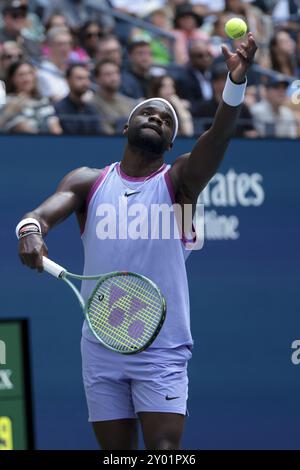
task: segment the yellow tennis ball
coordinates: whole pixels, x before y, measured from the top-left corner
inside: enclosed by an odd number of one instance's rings
[[[247,25],[243,19],[239,18],[233,18],[226,22],[225,27],[225,31],[228,36],[233,39],[241,38],[242,37],[246,34],[247,30]]]

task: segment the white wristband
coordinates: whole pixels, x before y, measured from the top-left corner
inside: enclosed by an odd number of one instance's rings
[[[20,221],[16,227],[16,235],[19,240],[19,232],[22,227],[29,224],[33,224],[37,226],[40,232],[41,233],[42,233],[41,229],[41,225],[40,225],[39,221],[33,218],[25,218]]]
[[[244,100],[245,93],[247,82],[247,78],[245,82],[246,83],[238,84],[234,84],[230,78],[230,74],[228,73],[227,79],[224,88],[222,97],[224,102],[230,106],[231,106],[235,107],[240,105]]]

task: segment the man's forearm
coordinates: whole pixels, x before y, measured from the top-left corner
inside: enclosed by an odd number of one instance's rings
[[[240,114],[241,106],[244,97],[246,82],[243,84],[235,84],[228,78],[226,83],[221,101],[218,108],[211,128],[200,137],[193,149],[184,169],[183,177],[186,185],[190,188],[193,193],[198,194],[205,186],[216,171],[224,155],[229,142],[235,131],[237,122]]]
[[[212,125],[209,131],[213,139],[216,138],[216,145],[222,145],[226,144],[233,135],[234,135],[241,110],[241,105],[235,106],[230,106],[221,99]]]
[[[43,236],[46,236],[48,232],[50,227],[49,226],[41,215],[39,214],[38,209],[26,213],[21,220],[27,219],[30,218],[37,220],[39,223],[41,228],[41,232]]]
[[[245,93],[247,81],[245,77],[242,83],[235,83],[229,73],[225,85],[223,92],[221,102],[220,102],[210,131],[217,139],[220,144],[224,144],[234,135]]]

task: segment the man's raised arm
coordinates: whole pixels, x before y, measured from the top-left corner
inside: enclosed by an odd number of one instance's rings
[[[229,73],[223,93],[223,96],[218,108],[212,125],[210,129],[203,133],[187,158],[182,159],[182,164],[174,165],[175,174],[173,176],[177,189],[181,186],[188,189],[188,194],[194,200],[204,188],[215,173],[224,155],[229,142],[235,131],[236,126],[244,96],[246,85],[246,74],[253,61],[257,48],[252,33],[248,33],[247,41],[238,48],[235,53],[230,52],[227,46],[223,45],[222,50],[224,56],[227,64]],[[172,178],[172,169],[170,175]]]

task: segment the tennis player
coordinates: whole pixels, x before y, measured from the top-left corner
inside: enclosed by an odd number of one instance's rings
[[[171,204],[176,201],[184,210],[186,203],[195,207],[198,196],[216,172],[235,129],[246,87],[246,74],[254,58],[257,47],[253,35],[249,33],[244,43],[233,54],[226,46],[222,48],[229,72],[223,95],[211,128],[201,135],[191,152],[177,158],[172,166],[164,164],[164,153],[171,149],[178,130],[178,119],[172,105],[163,99],[154,98],[139,104],[130,115],[124,130],[127,142],[122,160],[102,169],[79,168],[66,175],[59,185],[55,193],[32,212],[27,213],[17,227],[20,260],[28,267],[42,271],[42,256],[48,254],[44,239],[49,230],[75,212],[79,223],[84,247],[84,275],[90,275],[114,271],[133,271],[151,278],[161,289],[167,301],[167,317],[159,335],[148,349],[138,354],[127,356],[112,352],[99,344],[84,321],[81,346],[84,384],[89,414],[99,444],[103,450],[137,449],[137,424],[140,420],[146,449],[179,449],[187,413],[188,382],[187,367],[193,344],[190,328],[188,288],[185,265],[185,261],[189,252],[185,246],[185,237],[167,240],[146,238],[115,237],[99,238],[99,217],[104,204],[118,208],[120,198],[128,204],[128,211],[136,203],[149,207],[153,204]],[[82,295],[86,301],[92,290],[91,283],[82,282]],[[125,219],[119,223],[124,227]]]

